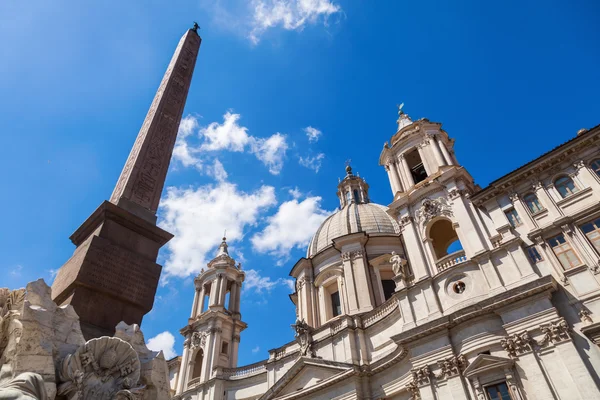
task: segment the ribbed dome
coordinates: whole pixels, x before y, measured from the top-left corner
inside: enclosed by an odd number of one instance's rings
[[[307,251],[307,258],[316,254],[326,247],[332,244],[333,239],[352,233],[363,232],[369,233],[396,234],[400,232],[399,226],[395,220],[386,213],[387,207],[372,203],[349,203],[326,219],[319,228],[313,237]]]

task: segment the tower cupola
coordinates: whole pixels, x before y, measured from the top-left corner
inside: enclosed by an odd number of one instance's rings
[[[337,188],[337,194],[340,201],[340,208],[352,203],[357,204],[365,204],[370,202],[368,195],[369,186],[364,179],[357,175],[353,175],[352,168],[349,164],[346,167],[346,175],[343,180],[340,181]]]

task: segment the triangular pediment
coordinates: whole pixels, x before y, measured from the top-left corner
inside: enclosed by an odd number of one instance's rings
[[[300,394],[306,390],[320,386],[329,381],[354,370],[353,365],[314,358],[301,357],[296,362],[275,384],[268,392],[260,398],[265,400],[269,399],[293,397],[294,394]]]
[[[474,376],[493,370],[498,369],[509,368],[513,366],[514,360],[502,357],[494,356],[486,354],[480,354],[475,358],[463,372],[464,376],[468,378]]]

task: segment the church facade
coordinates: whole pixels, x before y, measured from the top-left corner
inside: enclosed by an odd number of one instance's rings
[[[397,131],[385,145],[378,161],[388,174],[392,194],[388,207],[371,203],[368,184],[348,167],[336,190],[341,206],[315,233],[305,255],[290,270],[297,287],[290,297],[296,306],[295,340],[269,351],[269,359],[237,368],[237,354],[241,333],[246,326],[240,313],[240,293],[245,274],[229,254],[225,238],[215,259],[195,279],[196,292],[188,324],[180,331],[185,338],[182,358],[170,362],[172,389],[178,399],[193,400],[218,399],[436,399],[471,400],[600,399],[600,183],[600,126],[579,132],[565,143],[480,189],[466,169],[460,165],[453,150],[453,142],[440,124],[424,119],[414,121],[400,110]]]

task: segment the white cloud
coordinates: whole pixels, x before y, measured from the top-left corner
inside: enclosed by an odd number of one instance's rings
[[[286,151],[288,147],[285,136],[280,133],[276,133],[267,139],[255,139],[252,146],[252,150],[258,159],[262,161],[269,169],[269,173],[276,175],[280,173],[283,166]]]
[[[234,242],[242,239],[246,227],[256,224],[261,211],[276,204],[274,187],[264,186],[251,193],[242,192],[233,183],[221,182],[216,185],[182,188],[169,187],[160,205],[160,226],[176,236],[165,245],[168,253],[164,268],[163,284],[170,276],[184,277],[199,272],[213,256],[221,240],[222,233],[226,228],[228,242]]]
[[[175,340],[174,336],[168,331],[163,331],[165,332],[160,333],[154,337],[148,340],[146,345],[150,350],[155,351],[163,351],[164,357],[168,360],[178,355],[174,348]]]
[[[222,163],[217,159],[215,159],[213,165],[209,169],[208,173],[215,178],[218,182],[222,182],[228,179],[228,175]]]
[[[261,347],[257,346],[256,347],[251,350],[251,351],[253,354],[258,353],[259,350],[260,352],[260,348]]]
[[[321,197],[308,197],[300,202],[296,199],[282,203],[279,208],[276,214],[268,218],[268,226],[261,232],[254,235],[251,239],[254,249],[259,252],[271,254],[279,258],[278,265],[282,264],[289,259],[289,253],[294,248],[303,248],[307,246],[311,238],[323,221],[331,212],[322,209],[320,205]]]
[[[315,156],[311,157],[311,156],[302,157],[301,155],[299,158],[299,164],[305,167],[314,170],[317,174],[321,167],[323,158],[325,157],[325,153],[320,153]]]
[[[307,126],[309,127],[304,128],[304,130],[308,138],[309,142],[317,142],[322,134],[320,130],[315,128],[311,126]]]
[[[274,280],[267,276],[262,276],[259,271],[252,269],[248,270],[245,270],[245,278],[244,282],[242,286],[242,291],[245,292],[253,291],[256,293],[260,293],[269,292],[277,286],[282,285],[289,287],[290,285],[288,281],[291,281],[291,279],[287,279],[281,278]],[[293,289],[293,282],[292,287]]]
[[[201,136],[205,138],[205,142],[201,145],[201,150],[205,150],[212,151],[225,149],[230,151],[239,152],[243,152],[245,148],[251,140],[247,132],[247,128],[239,125],[240,114],[232,114],[229,110],[223,116],[224,122],[221,124],[213,122],[206,127],[200,130]]]
[[[194,154],[199,152],[188,144],[188,139],[198,127],[198,122],[196,117],[191,115],[182,118],[179,128],[177,139],[173,151],[173,159],[180,162],[185,167],[195,166],[195,167],[200,169],[202,166],[201,160]]]
[[[302,196],[302,192],[296,187],[292,189],[287,190],[289,191],[288,192],[294,199],[298,199]]]
[[[242,115],[227,111],[223,116],[223,123],[213,122],[199,131],[199,136],[205,140],[198,148],[191,147],[186,141],[187,135],[182,135],[181,144],[175,154],[185,166],[196,165],[198,160],[192,155],[203,152],[211,152],[225,150],[235,152],[242,152],[247,151],[255,155],[262,163],[268,167],[270,173],[275,175],[281,172],[288,147],[286,136],[280,133],[276,133],[266,138],[255,137],[248,134],[248,128],[240,125],[239,121]]]
[[[326,26],[328,17],[334,14],[341,12],[341,7],[329,0],[252,0],[251,4],[253,8],[253,16],[251,24],[251,30],[249,34],[249,39],[256,45],[260,40],[260,36],[269,29],[280,26],[287,30],[302,30],[306,24],[315,24],[321,19]]]

